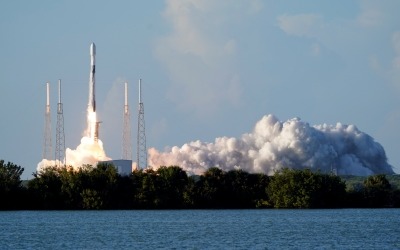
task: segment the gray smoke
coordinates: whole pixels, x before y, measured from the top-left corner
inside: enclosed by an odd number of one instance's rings
[[[351,175],[394,174],[392,166],[388,164],[386,155],[382,146],[366,133],[359,131],[355,125],[345,125],[338,123],[334,126],[325,124],[313,126],[296,118],[283,122],[279,121],[274,115],[267,115],[257,122],[253,132],[244,134],[239,138],[232,138],[224,137],[216,138],[214,143],[207,143],[196,141],[185,144],[181,147],[175,146],[164,152],[160,152],[153,148],[149,149],[149,165],[155,168],[161,166],[178,165],[191,174],[200,174],[211,167],[218,167],[226,171],[238,169],[253,173],[264,173],[270,175],[283,168],[303,169],[308,168],[326,173],[336,170],[339,175]]]

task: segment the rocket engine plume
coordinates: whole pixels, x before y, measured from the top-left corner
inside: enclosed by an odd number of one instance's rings
[[[385,152],[382,146],[367,134],[358,130],[356,126],[339,124],[333,125],[326,124],[311,126],[297,118],[282,122],[272,115],[267,115],[257,122],[252,132],[243,134],[241,138],[230,138],[226,137],[216,138],[214,143],[207,143],[199,141],[190,142],[180,147],[175,146],[170,149],[160,152],[153,148],[149,149],[149,165],[155,168],[161,166],[178,165],[188,172],[194,174],[200,174],[211,167],[218,167],[226,171],[237,169],[255,173],[264,173],[270,175],[283,168],[293,168],[297,169],[308,168],[328,173],[334,169],[339,175],[360,175],[383,174],[394,174],[392,166],[388,164]]]

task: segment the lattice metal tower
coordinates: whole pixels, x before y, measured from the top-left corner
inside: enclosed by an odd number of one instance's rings
[[[55,156],[56,164],[59,166],[64,166],[66,161],[65,156],[65,139],[64,126],[63,105],[61,101],[61,80],[58,80],[58,95],[59,99],[57,107],[57,117],[56,138],[56,143]]]
[[[145,126],[144,111],[144,107],[141,96],[141,79],[139,79],[139,96],[138,117],[137,138],[137,169],[142,169],[147,168],[147,152],[146,145]]]
[[[123,136],[122,155],[122,159],[131,160],[132,160],[132,151],[131,132],[131,128],[130,115],[128,101],[128,89],[127,82],[125,82],[125,89],[124,87],[125,93],[125,101],[124,105],[123,122]]]
[[[44,159],[48,159],[48,160],[52,159],[52,149],[51,128],[51,123],[50,102],[50,84],[48,81],[46,84],[46,96],[45,117],[44,136],[43,143],[43,147],[42,158]]]

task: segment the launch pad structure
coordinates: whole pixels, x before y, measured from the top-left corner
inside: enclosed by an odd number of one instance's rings
[[[57,107],[57,118],[56,137],[56,141],[55,158],[56,164],[59,166],[64,166],[66,162],[65,153],[65,139],[64,126],[63,105],[61,101],[61,81],[59,78],[58,83],[58,95],[59,99]]]
[[[142,100],[141,91],[141,79],[139,79],[139,96],[138,115],[137,136],[137,169],[142,169],[147,168],[147,156],[146,141],[145,128],[144,109],[144,105]]]

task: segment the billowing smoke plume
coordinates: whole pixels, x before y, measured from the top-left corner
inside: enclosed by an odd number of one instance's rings
[[[230,138],[226,137],[216,138],[214,143],[207,143],[196,141],[185,144],[180,148],[176,146],[164,152],[159,152],[152,147],[149,151],[149,165],[156,168],[162,165],[178,165],[190,173],[200,174],[210,167],[218,167],[224,170],[241,169],[248,172],[272,175],[276,171],[286,167],[297,169],[308,168],[326,173],[336,170],[339,175],[368,175],[380,173],[387,174],[393,174],[392,166],[388,165],[384,148],[367,134],[360,131],[353,125],[344,125],[339,123],[334,126],[325,124],[315,126],[311,126],[297,118],[282,122],[272,115],[267,115],[257,122],[252,133],[243,134],[241,138]]]
[[[111,160],[111,158],[107,157],[105,152],[103,148],[103,144],[101,140],[95,142],[89,137],[84,136],[81,140],[81,144],[75,149],[66,148],[66,165],[76,168],[82,167],[84,165],[88,164],[94,166],[100,161],[104,161]],[[37,170],[39,172],[43,169],[47,167],[59,165],[64,165],[62,164],[57,164],[60,163],[53,160],[44,159],[38,163]]]
[[[85,132],[85,136],[82,137],[80,145],[74,150],[69,148],[66,149],[66,165],[78,168],[88,164],[94,166],[100,161],[104,161],[111,160],[111,158],[107,157],[103,147],[103,144],[101,140],[97,138],[96,117],[96,112],[92,112],[89,106],[87,114],[87,128]],[[39,172],[43,169],[47,167],[62,165],[57,161],[45,159],[38,163],[37,170]]]
[[[66,151],[66,158],[68,166],[74,166],[79,167],[85,164],[96,165],[100,161],[111,160],[106,154],[103,148],[103,144],[101,140],[95,142],[90,138],[84,136],[81,140],[81,144],[74,150],[67,148]]]

